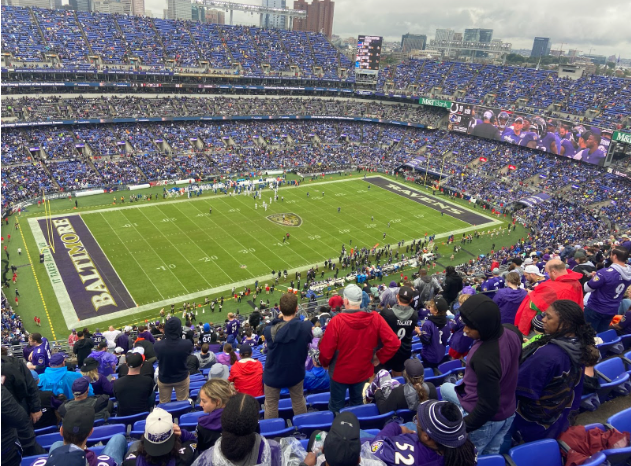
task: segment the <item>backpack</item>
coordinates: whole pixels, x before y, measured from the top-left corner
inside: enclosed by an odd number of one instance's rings
[[[425,302],[431,300],[434,296],[434,291],[435,287],[432,278],[429,282],[425,282],[421,280],[420,286],[416,288],[419,292],[418,302],[420,306],[423,306]]]

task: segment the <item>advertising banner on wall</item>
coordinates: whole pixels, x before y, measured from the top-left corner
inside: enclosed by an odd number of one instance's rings
[[[517,112],[476,105],[455,102],[451,104],[448,130],[504,142],[538,150],[600,166],[604,165],[607,153],[613,134],[611,130],[607,130],[586,124],[579,124],[556,118],[547,118],[521,112]]]

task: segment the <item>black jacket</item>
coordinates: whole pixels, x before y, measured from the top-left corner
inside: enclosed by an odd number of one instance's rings
[[[404,390],[405,384],[401,384],[393,389],[387,399],[384,396],[382,390],[377,390],[375,393],[374,398],[380,414],[384,414],[390,412],[409,408],[405,398]],[[438,399],[435,386],[432,383],[426,382],[429,389],[428,394],[429,398],[434,400]]]
[[[80,368],[83,364],[84,359],[88,357],[94,347],[94,343],[91,338],[86,338],[79,340],[74,344],[73,349],[73,353],[77,355],[77,364]]]
[[[249,322],[250,326],[252,329],[256,329],[260,325],[262,316],[260,312],[258,311],[253,311],[249,318]]]
[[[41,411],[41,405],[38,388],[32,375],[24,363],[13,356],[1,356],[2,370],[2,374],[5,378],[4,385],[9,391],[18,403],[22,405],[30,413],[35,413]]]
[[[449,305],[457,298],[458,294],[463,288],[463,281],[459,274],[454,274],[452,275],[447,275],[445,279],[443,290],[443,297]]]
[[[67,400],[58,409],[60,416],[64,417],[68,411],[82,407],[89,407],[94,409],[95,413],[95,419],[108,419],[113,409],[113,405],[110,401],[108,395],[102,394],[104,395],[90,396],[83,400]]]
[[[6,387],[2,384],[1,391],[1,440],[2,464],[19,464],[21,455],[21,450],[27,451],[32,450],[36,447],[35,435],[31,421],[25,410],[21,407]]]
[[[189,377],[189,373],[186,362],[188,355],[192,353],[193,347],[193,341],[186,339],[182,339],[182,325],[180,319],[176,317],[172,317],[165,323],[165,338],[157,342],[154,346],[155,352],[158,359],[159,374],[158,377],[162,383],[177,383],[182,381]]]

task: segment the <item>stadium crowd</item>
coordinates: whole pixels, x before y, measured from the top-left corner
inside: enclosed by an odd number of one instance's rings
[[[212,321],[206,321],[193,302],[165,313],[146,325],[73,330],[62,350],[54,347],[40,332],[27,333],[8,304],[3,299],[3,439],[5,464],[18,464],[23,456],[29,465],[76,464],[141,465],[172,461],[179,465],[241,464],[256,465],[307,464],[355,465],[359,460],[394,466],[401,455],[412,452],[415,464],[474,465],[482,457],[507,452],[512,446],[557,438],[583,446],[573,423],[578,410],[593,409],[610,398],[629,394],[628,381],[616,379],[616,390],[607,389],[599,371],[620,360],[623,343],[596,331],[631,336],[631,267],[628,263],[631,243],[628,233],[594,242],[542,230],[515,245],[470,262],[459,271],[451,267],[436,275],[421,264],[417,273],[380,284],[371,263],[385,251],[358,250],[351,258],[360,270],[343,290],[301,312],[297,293],[281,293],[275,305],[258,307],[248,316],[215,313],[215,306],[205,299]],[[585,458],[601,450],[629,446],[628,435],[617,433],[582,451]],[[316,280],[310,271],[306,281]]]

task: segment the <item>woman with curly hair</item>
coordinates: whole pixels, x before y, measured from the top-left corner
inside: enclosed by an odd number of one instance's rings
[[[281,453],[280,446],[275,441],[266,439],[259,434],[259,412],[260,406],[256,399],[249,395],[238,393],[231,397],[225,406],[221,416],[222,435],[211,449],[205,451],[195,461],[194,466],[281,466]]]
[[[516,392],[517,398],[517,409],[513,427],[513,438],[527,442],[548,438],[556,438],[569,427],[569,416],[578,410],[583,390],[583,375],[585,367],[593,366],[598,360],[599,354],[594,343],[595,331],[585,320],[583,311],[578,304],[570,300],[559,300],[552,303],[546,311],[543,318],[544,336],[528,345],[523,351]]]

